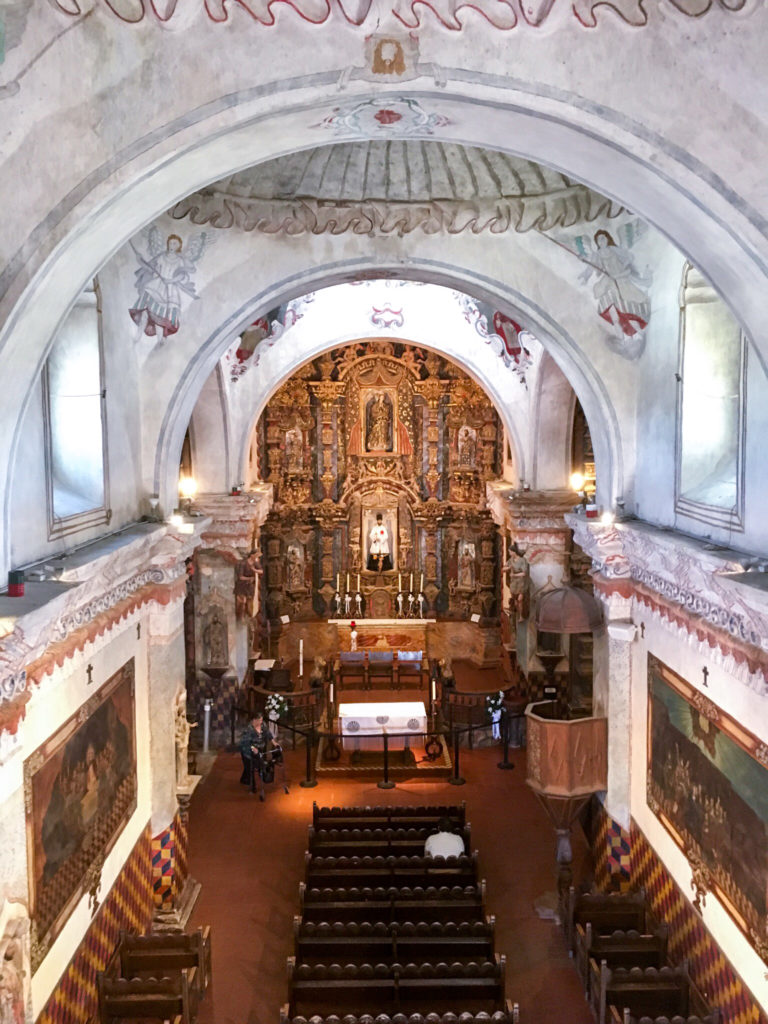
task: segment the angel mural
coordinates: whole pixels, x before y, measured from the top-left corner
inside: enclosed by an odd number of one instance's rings
[[[610,327],[614,337],[620,340],[641,338],[648,324],[650,315],[650,300],[648,292],[651,282],[650,270],[641,271],[637,266],[634,254],[630,251],[635,242],[644,232],[646,225],[639,219],[620,226],[615,233],[618,243],[611,233],[603,229],[596,231],[592,239],[582,235],[575,238],[576,254],[586,266],[579,278],[580,283],[587,283],[594,275],[593,293],[597,301],[599,314]]]
[[[139,261],[139,267],[135,273],[138,296],[135,306],[128,311],[137,327],[137,340],[144,334],[151,337],[160,336],[162,341],[179,330],[182,293],[194,299],[198,298],[192,278],[205,251],[214,242],[209,232],[201,232],[190,239],[184,253],[182,238],[175,234],[168,235],[164,248],[159,229],[153,225],[146,234],[148,257],[141,254],[132,242],[130,243]]]

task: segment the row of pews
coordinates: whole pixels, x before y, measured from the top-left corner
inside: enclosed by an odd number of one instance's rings
[[[115,1024],[119,1022],[150,1020],[169,1021],[173,1024],[191,1024],[197,1016],[198,1008],[211,979],[211,949],[210,926],[190,934],[180,933],[135,936],[121,930],[118,944],[104,970],[97,975],[100,1024]]]
[[[344,1014],[345,1024],[357,1024],[362,1017],[386,1024],[397,1014],[398,1024],[420,1024],[427,1013],[435,1024],[461,1019],[462,1024],[518,1024],[518,1009],[505,1000],[504,959],[494,949],[495,921],[484,913],[485,883],[478,879],[476,852],[472,854],[465,805],[447,807],[382,807],[314,808],[305,865],[306,877],[300,888],[300,915],[294,919],[295,955],[288,960],[289,1001],[281,1013],[281,1024],[323,1024]],[[444,816],[451,820],[454,832],[464,839],[464,854],[449,859],[423,857],[424,842]]]
[[[669,1024],[671,1019],[677,1024],[720,1024],[720,1011],[711,1009],[690,978],[686,962],[675,966],[668,963],[668,927],[658,922],[649,907],[644,892],[604,894],[598,893],[578,894],[571,887],[564,919],[566,937],[598,1024]]]

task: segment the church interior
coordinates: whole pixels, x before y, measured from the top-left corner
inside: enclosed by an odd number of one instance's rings
[[[768,285],[766,4],[756,0],[282,0],[0,0],[0,177],[7,199],[0,241],[0,487],[0,1024],[90,1024],[152,1019],[182,1024],[457,1024],[768,1024],[768,459],[768,358],[763,301]]]

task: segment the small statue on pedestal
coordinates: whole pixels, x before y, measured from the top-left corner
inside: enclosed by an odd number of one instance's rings
[[[362,596],[360,592],[355,593],[355,609],[357,617],[362,618],[363,616],[362,600]]]
[[[358,634],[356,628],[356,624],[353,620],[350,625],[351,625],[350,640],[350,651],[357,651],[357,644]]]

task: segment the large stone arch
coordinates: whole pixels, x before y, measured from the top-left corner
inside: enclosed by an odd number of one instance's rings
[[[127,239],[177,199],[219,177],[290,150],[317,144],[317,136],[308,139],[308,127],[318,124],[338,100],[322,92],[339,74],[328,71],[309,80],[286,80],[224,98],[193,111],[184,118],[134,142],[130,148],[86,175],[80,186],[50,210],[7,266],[2,277],[0,350],[6,369],[6,395],[0,429],[10,443],[0,469],[0,482],[5,492],[1,570],[8,568],[11,503],[8,481],[18,442],[22,414],[57,327],[83,285]],[[656,224],[701,268],[726,297],[765,360],[767,345],[760,328],[768,251],[761,218],[713,174],[670,143],[612,109],[582,102],[573,93],[532,92],[517,81],[473,73],[471,82],[461,82],[462,72],[447,68],[450,88],[378,89],[377,98],[390,92],[411,97],[448,121],[440,137],[468,144],[498,148],[556,167],[614,197]],[[505,296],[503,281],[486,285],[502,307],[525,309],[523,297]],[[543,311],[528,320],[542,339],[558,337]],[[375,95],[367,87],[357,86],[349,89],[344,102],[358,101]],[[612,492],[622,486],[615,461],[610,472]],[[345,141],[353,136],[340,132],[332,141]]]
[[[424,280],[456,288],[490,303],[527,326],[544,345],[578,396],[594,432],[596,461],[602,486],[597,499],[609,506],[624,493],[625,477],[619,422],[605,384],[589,362],[582,358],[578,342],[545,310],[504,282],[452,264],[413,259],[408,267],[379,265],[381,273],[395,273],[410,280]],[[309,277],[302,273],[300,290],[294,280],[274,281],[269,288],[241,305],[205,340],[178,380],[159,432],[154,465],[153,487],[166,508],[175,500],[177,471],[183,436],[201,390],[236,330],[268,310],[309,290],[371,271],[369,263],[350,259],[342,265],[313,267]],[[264,373],[266,383],[263,397],[255,412],[249,430],[240,435],[235,465],[246,465],[249,436],[270,394],[302,364],[326,350],[353,340],[355,336],[320,340],[314,348],[292,361],[269,360],[278,347],[268,350],[262,363],[250,373]],[[516,427],[509,422],[492,375],[484,373],[462,353],[446,349],[437,339],[417,338],[419,344],[445,352],[484,387],[494,401],[515,440],[517,457],[525,450]],[[520,467],[525,474],[526,460],[521,459]]]

